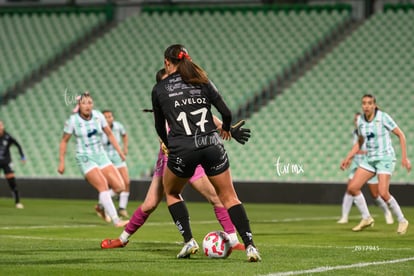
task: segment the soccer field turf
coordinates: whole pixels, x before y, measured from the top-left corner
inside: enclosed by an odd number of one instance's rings
[[[396,234],[397,224],[387,225],[379,208],[375,206],[368,206],[376,221],[374,226],[357,233],[349,230],[359,222],[359,214],[353,206],[349,224],[341,225],[335,224],[340,214],[340,206],[324,205],[245,204],[256,244],[262,256],[262,263],[247,263],[245,252],[235,250],[228,259],[209,259],[200,252],[187,259],[176,259],[176,255],[182,247],[181,243],[182,239],[172,221],[165,203],[160,204],[158,208],[149,218],[146,224],[134,234],[125,248],[105,250],[100,249],[100,241],[105,238],[117,238],[122,231],[99,219],[94,211],[95,201],[83,200],[24,199],[25,210],[16,210],[10,198],[0,198],[0,275],[118,275],[122,274],[139,275],[295,275],[316,273],[327,275],[414,275],[414,229],[409,228],[407,234],[400,236]],[[187,203],[191,219],[193,234],[201,247],[203,236],[210,231],[221,229],[216,220],[211,206],[206,203]],[[408,220],[414,222],[414,207],[401,207]],[[128,209],[131,215],[140,202],[130,202]]]

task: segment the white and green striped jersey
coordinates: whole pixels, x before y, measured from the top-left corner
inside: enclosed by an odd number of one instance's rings
[[[379,110],[377,110],[374,119],[370,122],[366,121],[365,116],[359,116],[357,123],[358,127],[358,134],[363,136],[366,147],[368,160],[377,160],[383,157],[390,157],[395,158],[395,153],[392,145],[392,141],[390,136],[390,132],[397,127],[398,127],[394,120],[386,113]]]
[[[117,141],[121,146],[122,142],[122,136],[126,135],[126,131],[124,127],[120,122],[116,121],[114,121],[111,128],[114,135]],[[102,136],[102,141],[106,152],[111,155],[113,154],[117,154],[117,152],[116,150],[110,142],[106,134],[104,133]]]
[[[76,152],[82,154],[87,154],[103,152],[104,150],[101,137],[104,133],[102,129],[108,125],[102,113],[96,110],[92,110],[92,115],[90,120],[86,120],[81,117],[78,113],[73,114],[66,122],[64,128],[64,132],[70,134],[74,135],[76,138]]]

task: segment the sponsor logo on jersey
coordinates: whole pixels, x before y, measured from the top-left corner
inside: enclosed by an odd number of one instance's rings
[[[201,89],[193,89],[189,91],[189,93],[191,97],[200,97],[201,95]]]
[[[173,78],[169,80],[169,83],[173,83],[180,82],[182,80],[181,76],[177,76],[176,78]]]
[[[367,134],[366,132],[366,136],[368,140],[368,141],[376,136],[375,135],[373,132],[368,132]]]
[[[165,89],[169,92],[174,92],[176,90],[182,90],[192,88],[192,86],[188,86],[187,84],[183,83],[176,83],[174,84],[167,84],[165,85]]]
[[[184,93],[181,91],[179,92],[177,92],[169,93],[169,97],[174,97],[182,95]]]
[[[93,130],[87,133],[87,137],[89,138],[92,137],[92,136],[97,134],[97,130],[95,129],[93,129]]]

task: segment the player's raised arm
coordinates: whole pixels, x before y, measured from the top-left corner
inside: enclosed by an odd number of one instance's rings
[[[71,134],[67,133],[64,133],[61,140],[59,148],[59,161],[58,170],[57,170],[59,174],[63,174],[65,169],[65,156],[68,142],[71,137]]]

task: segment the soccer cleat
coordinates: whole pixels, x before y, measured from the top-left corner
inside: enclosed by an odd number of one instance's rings
[[[397,228],[397,233],[401,235],[405,234],[407,231],[407,230],[409,223],[406,219],[405,221],[401,222],[399,222],[398,229]]]
[[[24,209],[24,205],[21,203],[16,203],[15,207],[18,209]]]
[[[95,207],[96,214],[105,221],[108,222],[112,221],[111,220],[111,218],[107,215],[106,214],[104,208],[101,204],[97,204]]]
[[[246,250],[247,257],[249,262],[256,262],[261,261],[261,259],[260,255],[258,251],[253,245],[249,245]]]
[[[189,258],[191,254],[195,254],[198,252],[199,248],[198,244],[197,243],[193,237],[189,242],[185,243],[183,247],[179,253],[178,252],[177,258]]]
[[[129,220],[119,220],[119,222],[115,223],[114,226],[119,228],[124,227],[129,223]]]
[[[348,218],[341,217],[337,222],[339,224],[347,224],[348,222]]]
[[[366,219],[362,219],[358,225],[352,228],[352,231],[356,232],[361,231],[365,228],[370,226],[373,227],[374,225],[374,219],[371,217],[370,217]]]
[[[118,210],[118,214],[120,217],[129,218],[129,215],[126,209],[122,208],[119,208]]]
[[[236,244],[232,245],[232,250],[241,250],[241,251],[245,250],[245,246],[241,243],[237,242]]]
[[[394,220],[391,212],[389,211],[387,211],[385,215],[385,218],[386,224],[393,224],[394,222]]]
[[[125,247],[128,243],[130,241],[128,241],[125,243],[122,242],[121,239],[117,238],[119,239],[106,239],[101,242],[101,248],[103,249],[107,249],[116,248]]]

